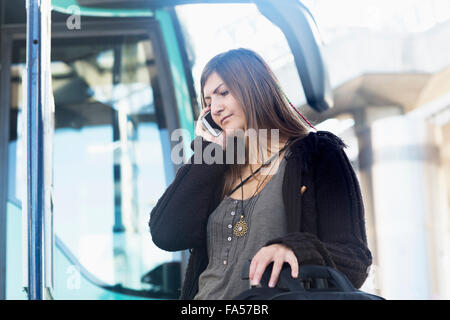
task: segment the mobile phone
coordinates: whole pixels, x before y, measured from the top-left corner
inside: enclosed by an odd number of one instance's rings
[[[220,135],[222,132],[222,130],[220,126],[215,123],[212,117],[211,112],[212,111],[208,111],[201,119],[204,126],[212,135],[216,137]]]

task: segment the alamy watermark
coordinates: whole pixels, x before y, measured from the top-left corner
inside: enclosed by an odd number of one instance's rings
[[[68,9],[71,14],[67,19],[66,22],[66,27],[70,30],[80,30],[81,28],[81,10],[79,6],[75,5],[72,5],[68,7]]]
[[[176,165],[189,163],[198,164],[244,164],[246,157],[246,143],[248,146],[248,164],[260,165],[267,162],[276,156],[279,149],[284,146],[280,144],[279,135],[279,129],[250,129],[245,130],[239,129],[222,132],[218,139],[219,142],[211,143],[204,147],[201,139],[194,139],[193,148],[194,153],[188,160],[183,156],[189,153],[185,151],[186,145],[183,139],[188,139],[189,143],[193,140],[188,131],[183,129],[177,129],[172,132],[170,140],[178,143],[172,148],[171,155],[171,160]],[[261,168],[261,173],[266,175],[270,171],[272,166],[268,165]]]
[[[79,290],[81,287],[81,278],[80,269],[78,266],[74,265],[70,265],[66,270],[66,274],[68,274],[68,276],[66,282],[66,288],[69,290]]]

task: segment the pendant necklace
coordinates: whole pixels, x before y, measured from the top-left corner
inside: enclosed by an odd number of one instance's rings
[[[286,149],[290,143],[288,141],[283,148],[279,150],[277,154],[264,163],[254,172],[243,181],[242,180],[242,176],[240,176],[241,183],[230,192],[228,196],[232,194],[236,190],[241,186],[241,197],[242,201],[241,203],[242,209],[242,213],[239,221],[235,225],[233,229],[234,236],[240,237],[244,236],[248,230],[248,226],[245,220],[244,212],[243,197],[243,185],[262,168],[270,164],[274,159],[279,157],[280,153]],[[249,207],[251,207],[251,211],[248,212],[247,215],[252,212],[257,200],[260,195],[260,193],[255,197],[256,194],[261,186],[262,186],[272,170],[273,166],[271,166],[269,173],[265,177],[261,183],[257,185],[256,191],[254,193],[249,202],[245,207],[246,210]]]
[[[244,213],[245,213],[244,208],[243,201],[244,203],[243,196],[243,185],[241,188],[241,199],[242,215],[241,213],[240,219],[235,225],[233,229],[235,235],[238,237],[245,235],[248,229],[248,226],[244,219],[245,218]],[[253,195],[250,199],[248,204],[245,207],[245,209],[252,207],[253,210],[253,208],[256,203],[257,198],[259,198],[259,193],[255,198],[255,196],[259,189],[264,183],[268,175],[266,175],[266,176],[261,183],[257,186],[256,190]],[[241,178],[241,183],[242,181],[242,176]],[[270,175],[270,170],[269,173]]]

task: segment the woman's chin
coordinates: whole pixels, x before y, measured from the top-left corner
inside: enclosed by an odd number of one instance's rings
[[[237,126],[224,126],[223,129],[227,134],[230,134],[235,133],[240,131],[244,132],[244,129]]]

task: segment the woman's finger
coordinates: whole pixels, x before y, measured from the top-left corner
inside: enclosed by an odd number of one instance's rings
[[[203,115],[204,116],[208,111],[210,111],[211,108],[209,107],[204,107],[206,108],[202,108],[199,115],[199,121]]]
[[[205,129],[201,119],[210,109],[210,107],[207,107],[202,109],[199,115],[199,117],[196,124],[195,132],[197,136],[201,136],[205,138],[209,141],[213,140],[212,139],[212,135]]]
[[[299,269],[298,261],[295,255],[291,252],[292,253],[288,255],[287,260],[291,267],[291,275],[293,278],[297,278],[298,277]]]
[[[257,285],[259,284],[265,269],[267,269],[266,268],[270,261],[264,260],[260,261],[259,261],[256,267],[256,269],[253,277],[251,281],[251,285]]]
[[[199,116],[197,120],[197,124],[201,124],[200,125],[202,124],[201,121],[202,123],[201,119],[209,110],[210,112],[210,107],[205,107],[207,108],[204,108],[200,111]]]
[[[282,266],[284,263],[284,261],[280,259],[276,259],[278,260],[275,260],[273,265],[272,270],[271,276],[269,282],[269,287],[275,287],[276,284],[278,280],[280,272],[281,272]]]
[[[252,260],[250,264],[249,273],[249,280],[252,281],[256,268],[257,262],[255,258],[257,257],[255,256]]]
[[[264,247],[258,250],[258,251],[253,257],[250,264],[249,275],[249,280],[252,281],[254,277],[257,266],[262,258],[265,254],[264,252],[266,248]]]

